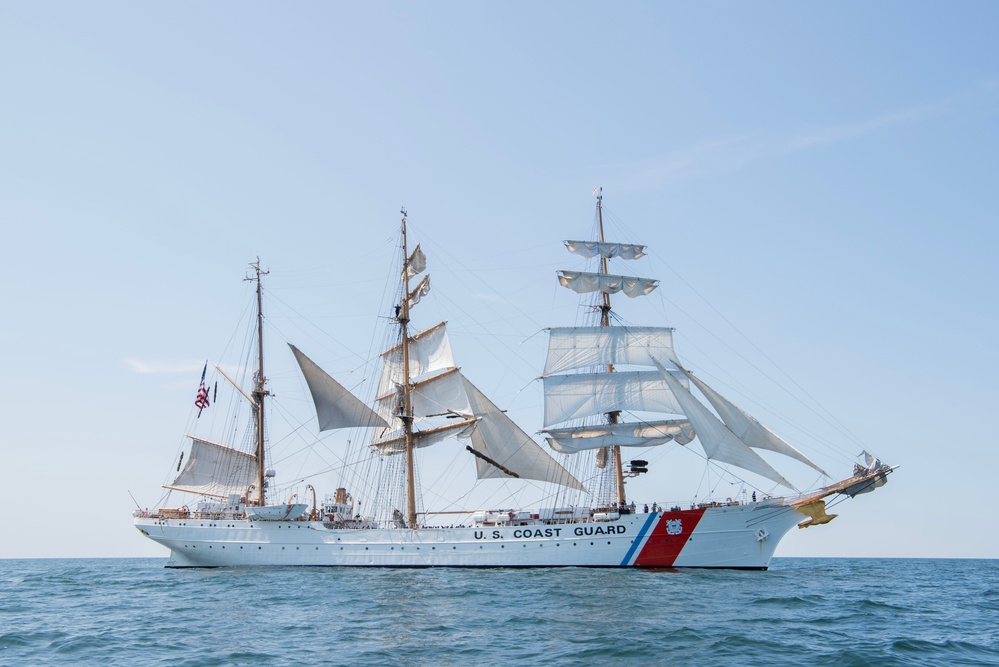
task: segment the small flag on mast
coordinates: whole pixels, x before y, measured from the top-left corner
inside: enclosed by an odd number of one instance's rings
[[[207,368],[207,360],[204,367],[198,392],[195,401],[195,405],[199,410],[199,417],[202,410],[210,406],[208,390],[205,384],[205,379]]]

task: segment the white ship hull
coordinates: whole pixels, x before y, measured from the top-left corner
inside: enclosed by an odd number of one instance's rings
[[[807,517],[787,505],[767,502],[645,514],[627,514],[614,521],[513,526],[489,525],[457,528],[387,529],[353,529],[329,528],[319,521],[253,522],[245,520],[171,519],[138,516],[134,523],[141,532],[172,551],[167,567],[315,566],[436,567],[674,567],[768,569],[779,539]]]

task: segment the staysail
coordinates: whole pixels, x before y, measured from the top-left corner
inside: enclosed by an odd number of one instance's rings
[[[474,449],[513,472],[520,478],[546,482],[585,491],[585,487],[553,458],[547,453],[525,432],[468,380],[464,379],[465,387],[478,421],[470,436]],[[506,472],[478,457],[476,461],[478,479],[509,477]]]
[[[681,404],[684,412],[693,425],[697,433],[698,439],[708,458],[715,461],[731,464],[762,476],[791,489],[796,488],[755,452],[702,404],[664,367],[656,362],[663,380],[668,384]]]
[[[726,426],[750,447],[772,451],[799,460],[825,476],[829,475],[801,452],[743,410],[715,391],[705,383],[678,364],[676,365],[692,381],[720,415]]]
[[[315,405],[320,431],[351,427],[363,427],[388,426],[387,422],[336,381],[296,347],[289,344],[297,360],[308,385]]]

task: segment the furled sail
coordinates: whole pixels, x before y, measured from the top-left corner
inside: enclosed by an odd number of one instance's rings
[[[709,459],[730,464],[755,473],[791,489],[796,488],[755,452],[690,393],[666,368],[657,363],[661,377],[670,388],[681,405],[682,410],[696,430],[698,439]]]
[[[523,478],[547,482],[585,491],[585,487],[546,452],[525,432],[467,379],[463,378],[466,392],[471,401],[473,410],[478,420],[470,435],[475,450]],[[477,456],[476,461],[478,479],[510,477],[500,469]]]
[[[564,242],[566,247],[570,252],[587,258],[591,258],[598,255],[606,259],[617,258],[631,260],[640,258],[645,255],[645,245],[569,240]]]
[[[408,349],[409,365],[409,377],[414,378],[455,366],[445,322],[436,325],[411,336]],[[403,358],[401,343],[381,354],[382,368],[378,391],[379,396],[388,393],[394,386],[403,383]]]
[[[179,474],[167,488],[210,496],[226,497],[232,494],[245,495],[249,486],[257,484],[257,460],[254,455],[222,445],[189,436],[192,441],[191,451],[184,467]]]
[[[544,404],[544,423],[546,427],[572,419],[624,410],[679,414],[684,413],[670,386],[666,384],[658,371],[631,371],[610,373],[584,373],[543,377],[545,399]],[[677,384],[686,384],[685,376],[682,381],[672,377]]]
[[[424,271],[426,268],[426,256],[422,251],[420,245],[418,244],[408,259],[406,265],[407,278],[412,278]]]
[[[746,412],[733,404],[684,368],[677,365],[705,396],[721,417],[726,426],[750,447],[776,452],[803,462],[825,476],[829,475],[798,450]]]
[[[476,418],[472,418],[446,424],[412,432],[414,448],[421,448],[434,445],[453,437],[467,438],[471,429],[476,423]],[[401,429],[390,433],[371,442],[370,446],[380,455],[390,455],[405,452],[405,436]]]
[[[330,376],[295,346],[289,344],[299,364],[310,390],[316,410],[320,431],[351,427],[388,427],[387,422],[373,411]]]
[[[645,447],[662,445],[672,441],[685,445],[692,441],[695,435],[694,429],[688,419],[673,419],[634,423],[624,423],[595,425],[552,429],[545,430],[548,443],[554,451],[569,454],[591,449],[598,449],[611,446]]]
[[[653,359],[677,360],[673,348],[673,327],[628,327],[620,326],[598,327],[562,327],[549,329],[549,346],[543,376],[591,366],[624,365],[654,366]]]
[[[410,309],[420,302],[421,298],[429,293],[430,289],[430,276],[426,275],[408,295],[408,305]]]
[[[580,294],[597,291],[611,294],[622,292],[631,298],[646,295],[653,291],[659,284],[659,280],[628,276],[560,270],[558,277],[560,284]]]

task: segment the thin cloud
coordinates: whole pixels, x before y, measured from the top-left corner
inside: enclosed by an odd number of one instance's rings
[[[640,190],[657,189],[667,183],[723,173],[732,173],[759,161],[779,158],[801,152],[855,140],[892,127],[918,123],[953,113],[976,102],[975,98],[993,93],[999,87],[995,80],[986,80],[971,90],[934,104],[916,106],[886,113],[860,122],[808,127],[781,135],[746,134],[720,138],[670,153],[643,160],[603,166],[601,172],[616,174],[622,184],[621,189]]]
[[[937,104],[913,107],[905,110],[887,113],[863,122],[815,128],[807,130],[789,138],[782,153],[786,154],[856,139],[861,137],[892,126],[919,122],[943,115],[953,108],[952,100]]]
[[[195,373],[204,368],[205,360],[197,361],[186,360],[182,361],[165,360],[145,360],[133,358],[127,358],[125,361],[126,366],[132,371],[139,374],[155,374],[159,375],[189,373]]]
[[[184,375],[200,377],[200,373],[205,367],[205,360],[145,360],[133,358],[126,358],[124,363],[128,369],[135,373],[147,375]],[[244,372],[243,367],[222,365],[221,370],[230,377],[238,379]],[[215,363],[209,360],[207,364],[209,375],[214,377]]]

